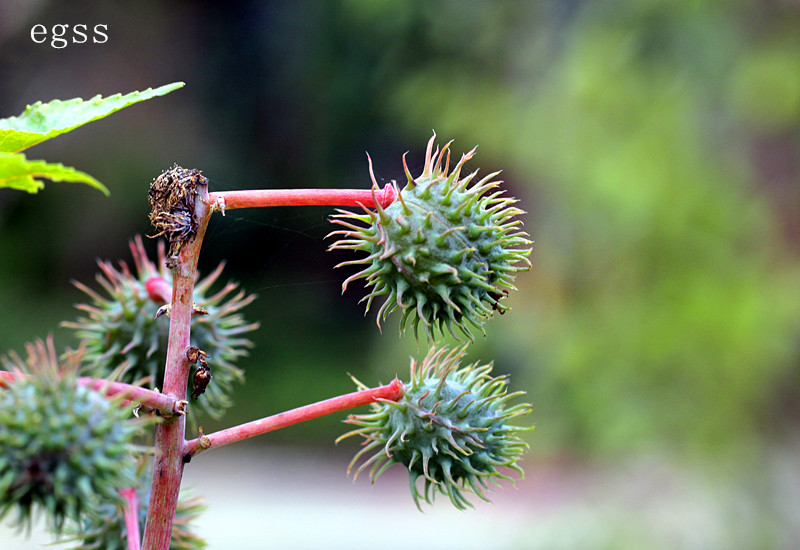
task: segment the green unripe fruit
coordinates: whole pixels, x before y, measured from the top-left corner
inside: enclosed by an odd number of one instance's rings
[[[47,514],[50,526],[57,532],[61,531],[67,519],[78,520],[82,514],[95,508],[99,501],[120,502],[118,491],[135,483],[130,474],[140,448],[132,444],[133,437],[140,431],[141,422],[134,419],[129,407],[122,407],[119,399],[108,398],[79,384],[77,376],[78,359],[74,356],[63,363],[58,362],[51,341],[28,346],[28,360],[24,362],[15,354],[3,359],[8,369],[15,372],[16,379],[0,392],[0,518],[15,508],[18,514],[17,523],[30,526],[35,505]]]
[[[496,311],[505,312],[508,308],[500,300],[514,288],[512,282],[516,273],[530,268],[530,242],[525,232],[520,230],[521,221],[513,219],[523,211],[511,206],[516,200],[503,197],[494,173],[471,185],[478,171],[460,179],[461,169],[474,156],[475,149],[464,155],[449,173],[450,143],[433,152],[434,135],[428,143],[424,172],[416,179],[412,178],[404,160],[407,185],[397,192],[397,199],[387,207],[368,210],[363,214],[341,211],[332,221],[347,228],[330,233],[344,236],[330,248],[366,251],[368,257],[339,264],[344,265],[363,264],[366,268],[344,281],[343,290],[354,280],[363,278],[372,289],[366,297],[368,310],[375,296],[389,295],[378,311],[378,324],[396,309],[402,309],[401,332],[412,322],[416,335],[421,322],[431,340],[445,328],[457,338],[455,327],[472,340],[468,324],[481,330],[483,323]],[[370,160],[370,173],[373,183],[377,187]],[[365,223],[367,227],[356,225],[352,222]]]
[[[346,422],[359,427],[338,439],[360,434],[365,438],[364,447],[354,458],[348,471],[370,453],[375,452],[356,469],[355,476],[371,465],[370,476],[373,481],[391,465],[401,462],[409,471],[412,497],[419,508],[421,498],[431,504],[436,490],[448,496],[454,506],[460,509],[470,506],[463,493],[473,493],[484,500],[488,481],[512,480],[499,469],[506,467],[524,473],[516,462],[528,446],[515,434],[519,431],[533,428],[509,425],[508,420],[530,413],[531,405],[522,403],[506,408],[507,402],[524,392],[505,393],[506,377],[491,377],[491,364],[460,366],[466,348],[452,350],[432,348],[420,365],[411,360],[411,382],[404,389],[404,396],[398,401],[382,400],[373,404],[371,414],[349,415]],[[417,482],[420,477],[424,479],[424,490],[420,493]]]
[[[168,289],[172,282],[171,271],[167,269],[163,246],[160,242],[158,263],[154,264],[147,255],[138,236],[130,245],[136,270],[132,272],[123,262],[117,270],[110,262],[98,262],[101,271],[96,278],[102,290],[98,292],[80,283],[74,284],[91,298],[92,303],[76,306],[86,314],[76,321],[62,324],[75,330],[86,350],[84,359],[87,373],[103,379],[125,362],[128,366],[119,379],[130,384],[147,377],[150,389],[162,387],[169,332],[169,318],[165,315],[155,318],[164,298],[158,299],[148,291],[148,283],[159,278]],[[232,403],[230,397],[234,383],[243,381],[243,372],[233,364],[253,345],[241,334],[257,329],[258,323],[248,324],[239,311],[254,300],[254,295],[247,296],[232,282],[214,294],[206,294],[220,275],[223,267],[222,263],[213,273],[197,282],[194,289],[194,299],[197,311],[205,313],[192,316],[191,343],[208,355],[208,363],[213,373],[213,381],[195,403],[216,418]],[[190,418],[194,416],[193,407],[189,409]],[[189,384],[187,395],[194,390]]]

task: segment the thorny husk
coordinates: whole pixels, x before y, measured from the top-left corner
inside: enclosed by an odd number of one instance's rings
[[[169,321],[165,316],[153,318],[160,303],[147,292],[147,282],[159,278],[171,286],[172,276],[166,265],[163,241],[159,241],[157,262],[152,261],[147,255],[141,238],[137,236],[129,245],[135,263],[132,268],[122,261],[116,267],[109,261],[98,262],[101,272],[95,277],[99,287],[96,291],[78,281],[73,284],[90,298],[90,303],[76,305],[84,314],[74,321],[61,324],[75,330],[86,349],[84,362],[87,373],[96,377],[104,377],[124,361],[130,366],[121,376],[122,381],[132,383],[146,377],[149,389],[163,388],[165,360],[168,343]],[[209,292],[222,273],[224,264],[220,264],[211,274],[198,280],[194,288],[195,306],[204,310],[206,314],[192,316],[191,339],[198,352],[202,351],[214,371],[214,380],[200,400],[189,411],[189,419],[194,422],[197,407],[218,418],[232,403],[234,384],[244,380],[243,372],[235,364],[253,345],[243,334],[255,330],[260,324],[247,322],[240,310],[255,300],[255,295],[248,295],[233,282],[229,282],[216,292]]]
[[[411,359],[411,381],[404,386],[403,396],[399,401],[379,400],[372,404],[372,413],[351,414],[345,422],[358,427],[342,436],[337,441],[356,435],[364,437],[361,449],[352,460],[348,472],[362,461],[355,471],[356,475],[368,468],[372,482],[393,464],[401,463],[408,469],[411,495],[419,508],[421,500],[431,503],[437,490],[447,496],[456,508],[461,509],[472,506],[463,493],[470,493],[488,501],[484,491],[489,488],[488,483],[498,484],[498,480],[514,481],[501,470],[511,469],[524,474],[517,462],[528,446],[517,434],[534,428],[511,425],[509,421],[531,413],[531,405],[524,402],[510,406],[509,402],[525,392],[507,393],[507,377],[491,377],[492,364],[460,366],[466,351],[465,347],[452,349],[432,347],[421,364]],[[424,481],[423,491],[419,490],[417,482],[421,477]]]
[[[81,352],[67,353],[65,359],[58,359],[51,339],[27,345],[27,356],[25,360],[13,352],[2,360],[6,367],[19,374],[21,378],[0,392],[0,519],[12,510],[17,510],[17,523],[30,527],[35,509],[45,512],[49,526],[57,533],[62,530],[67,520],[77,521],[87,512],[95,509],[100,501],[119,502],[118,491],[134,483],[128,466],[149,449],[134,445],[134,439],[151,419],[134,419],[129,407],[121,407],[122,397],[110,398],[78,383],[78,370],[81,360]]]
[[[331,220],[344,228],[330,233],[342,237],[329,248],[333,250],[348,249],[367,253],[366,257],[341,263],[336,266],[357,265],[363,269],[346,279],[342,286],[343,292],[350,282],[363,278],[370,291],[363,299],[368,311],[374,298],[387,295],[377,314],[378,326],[394,310],[401,310],[400,332],[412,325],[416,336],[421,323],[430,341],[448,332],[461,341],[461,334],[473,341],[469,325],[483,331],[483,323],[497,311],[502,313],[510,309],[502,300],[515,288],[512,283],[516,274],[531,268],[529,240],[518,218],[523,212],[513,206],[515,199],[504,197],[494,172],[473,184],[477,171],[461,178],[461,171],[474,154],[475,148],[464,155],[450,172],[450,142],[434,151],[435,133],[428,143],[423,173],[414,180],[403,158],[407,183],[398,193],[397,200],[383,209],[376,201],[376,210],[365,208],[363,214],[340,210]],[[370,160],[370,175],[375,190],[377,185]]]
[[[195,215],[195,206],[198,193],[197,186],[201,185],[208,186],[208,180],[203,176],[201,171],[196,169],[187,169],[174,165],[171,169],[163,173],[154,180],[149,191],[149,202],[152,209],[149,218],[151,223],[158,231],[153,237],[166,236],[170,244],[168,266],[172,266],[184,243],[196,235],[198,221]]]

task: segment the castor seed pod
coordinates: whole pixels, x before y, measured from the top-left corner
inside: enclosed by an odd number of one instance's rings
[[[15,373],[15,380],[0,391],[0,518],[13,510],[17,510],[17,524],[30,527],[35,508],[47,515],[49,527],[60,533],[66,520],[78,520],[87,510],[93,510],[100,501],[119,502],[118,491],[135,483],[129,473],[143,449],[133,444],[133,438],[141,432],[142,420],[134,419],[130,407],[121,406],[121,398],[109,398],[102,393],[78,384],[77,369],[80,359],[76,354],[59,362],[50,338],[46,343],[41,341],[27,346],[27,361],[12,353],[2,359],[5,367]]]
[[[364,437],[363,447],[354,457],[348,471],[364,459],[355,471],[355,477],[369,466],[373,482],[392,464],[401,463],[409,470],[411,495],[419,509],[421,499],[431,504],[437,490],[447,496],[456,508],[463,509],[470,505],[463,493],[473,493],[484,500],[489,481],[496,484],[498,479],[512,480],[500,470],[507,468],[523,473],[517,462],[527,446],[516,434],[533,428],[510,425],[512,419],[530,413],[531,405],[523,403],[508,406],[508,401],[525,392],[506,393],[506,377],[491,377],[492,364],[461,366],[460,362],[466,352],[463,347],[449,351],[445,348],[432,348],[420,365],[412,359],[410,383],[404,386],[404,394],[399,401],[379,400],[373,404],[371,413],[350,415],[345,422],[358,428],[341,436],[337,441],[355,435]],[[420,492],[417,481],[421,477],[424,481],[424,489]]]
[[[98,262],[101,271],[95,279],[101,288],[97,291],[79,282],[73,283],[91,299],[91,303],[75,306],[85,314],[75,321],[62,324],[74,330],[86,349],[84,360],[88,374],[102,378],[126,361],[130,366],[123,374],[121,380],[130,383],[148,377],[150,389],[163,387],[163,377],[169,333],[169,319],[167,314],[156,317],[157,312],[167,312],[171,293],[172,272],[167,269],[163,243],[159,243],[158,262],[154,263],[147,257],[141,238],[137,236],[130,245],[135,267],[133,271],[123,261],[117,269],[109,262]],[[212,295],[209,290],[224,269],[222,265],[194,285],[195,314],[192,318],[191,344],[205,353],[214,377],[201,399],[192,402],[216,418],[232,403],[230,397],[234,383],[243,381],[243,372],[233,364],[253,346],[242,334],[256,329],[259,323],[248,323],[239,311],[252,302],[255,297],[244,293],[235,283],[229,283]],[[193,389],[188,381],[187,390],[190,394]],[[193,417],[193,406],[188,413]]]
[[[349,249],[366,252],[367,257],[341,263],[337,266],[360,265],[364,268],[343,282],[343,292],[353,280],[364,279],[371,292],[365,297],[368,311],[374,297],[388,295],[378,312],[378,325],[395,309],[403,310],[400,327],[402,333],[411,320],[416,335],[421,322],[430,340],[447,330],[458,339],[455,328],[472,340],[470,325],[481,330],[484,322],[496,311],[504,312],[509,308],[501,301],[514,287],[512,282],[517,272],[530,269],[528,235],[520,229],[521,222],[517,217],[522,211],[512,206],[517,201],[502,196],[496,171],[473,184],[477,171],[462,178],[461,171],[474,154],[475,148],[464,155],[450,172],[450,143],[434,151],[435,132],[428,144],[423,172],[417,179],[413,179],[403,158],[407,184],[397,192],[397,199],[384,209],[376,202],[376,210],[366,209],[363,214],[340,210],[331,220],[345,228],[329,234],[342,236],[329,249]],[[378,188],[370,160],[369,169],[374,189]]]

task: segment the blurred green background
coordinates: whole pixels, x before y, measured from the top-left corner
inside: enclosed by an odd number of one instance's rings
[[[52,333],[61,347],[75,344],[58,322],[77,316],[73,304],[83,299],[69,280],[93,281],[96,258],[130,261],[127,239],[150,232],[146,194],[150,181],[173,163],[203,169],[214,189],[370,186],[364,150],[371,154],[379,180],[403,179],[401,155],[408,150],[412,173],[419,173],[431,128],[458,153],[480,144],[471,166],[485,174],[502,168],[506,187],[520,200],[533,243],[533,270],[518,277],[510,313],[487,323],[487,336],[471,347],[470,360],[492,360],[535,405],[528,466],[624,479],[631,464],[669,463],[668,487],[685,474],[698,481],[705,510],[725,510],[705,523],[643,517],[667,495],[678,511],[692,498],[677,490],[652,491],[621,512],[578,502],[547,528],[520,539],[518,548],[795,548],[800,538],[800,398],[800,5],[790,1],[607,1],[477,2],[473,1],[203,2],[145,0],[133,3],[0,0],[0,116],[14,116],[34,101],[131,91],[182,80],[186,87],[34,148],[27,156],[68,164],[96,176],[112,190],[110,199],[84,186],[49,183],[38,196],[0,189],[0,351],[21,350],[24,342]],[[212,221],[200,263],[205,273],[225,259],[227,275],[260,297],[245,313],[262,324],[252,355],[243,364],[248,380],[224,420],[203,422],[207,431],[353,389],[345,371],[370,384],[407,373],[408,356],[424,354],[409,338],[397,339],[396,318],[379,334],[372,313],[364,318],[358,287],[340,297],[340,283],[351,271],[331,269],[350,255],[326,253],[329,208],[241,210]],[[109,42],[56,48],[30,41],[30,28],[36,24],[108,24]],[[270,435],[267,444],[328,445],[343,429],[336,417]],[[583,521],[586,506],[600,514],[601,521]],[[577,528],[580,534],[566,542],[555,535]]]

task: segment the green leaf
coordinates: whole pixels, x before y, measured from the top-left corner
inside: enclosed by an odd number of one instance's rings
[[[54,181],[64,181],[85,183],[100,190],[105,194],[109,194],[106,187],[90,175],[59,163],[49,163],[39,160],[28,160],[24,154],[0,152],[0,188],[7,187],[23,190],[33,194],[45,186],[40,180],[44,178]]]
[[[77,98],[66,100],[54,100],[47,103],[38,102],[28,106],[20,116],[0,119],[0,152],[17,152],[74,129],[87,123],[104,117],[116,111],[138,102],[166,94],[185,85],[182,81],[155,88],[133,92],[125,95],[117,94],[104,98],[98,95],[88,100]]]

